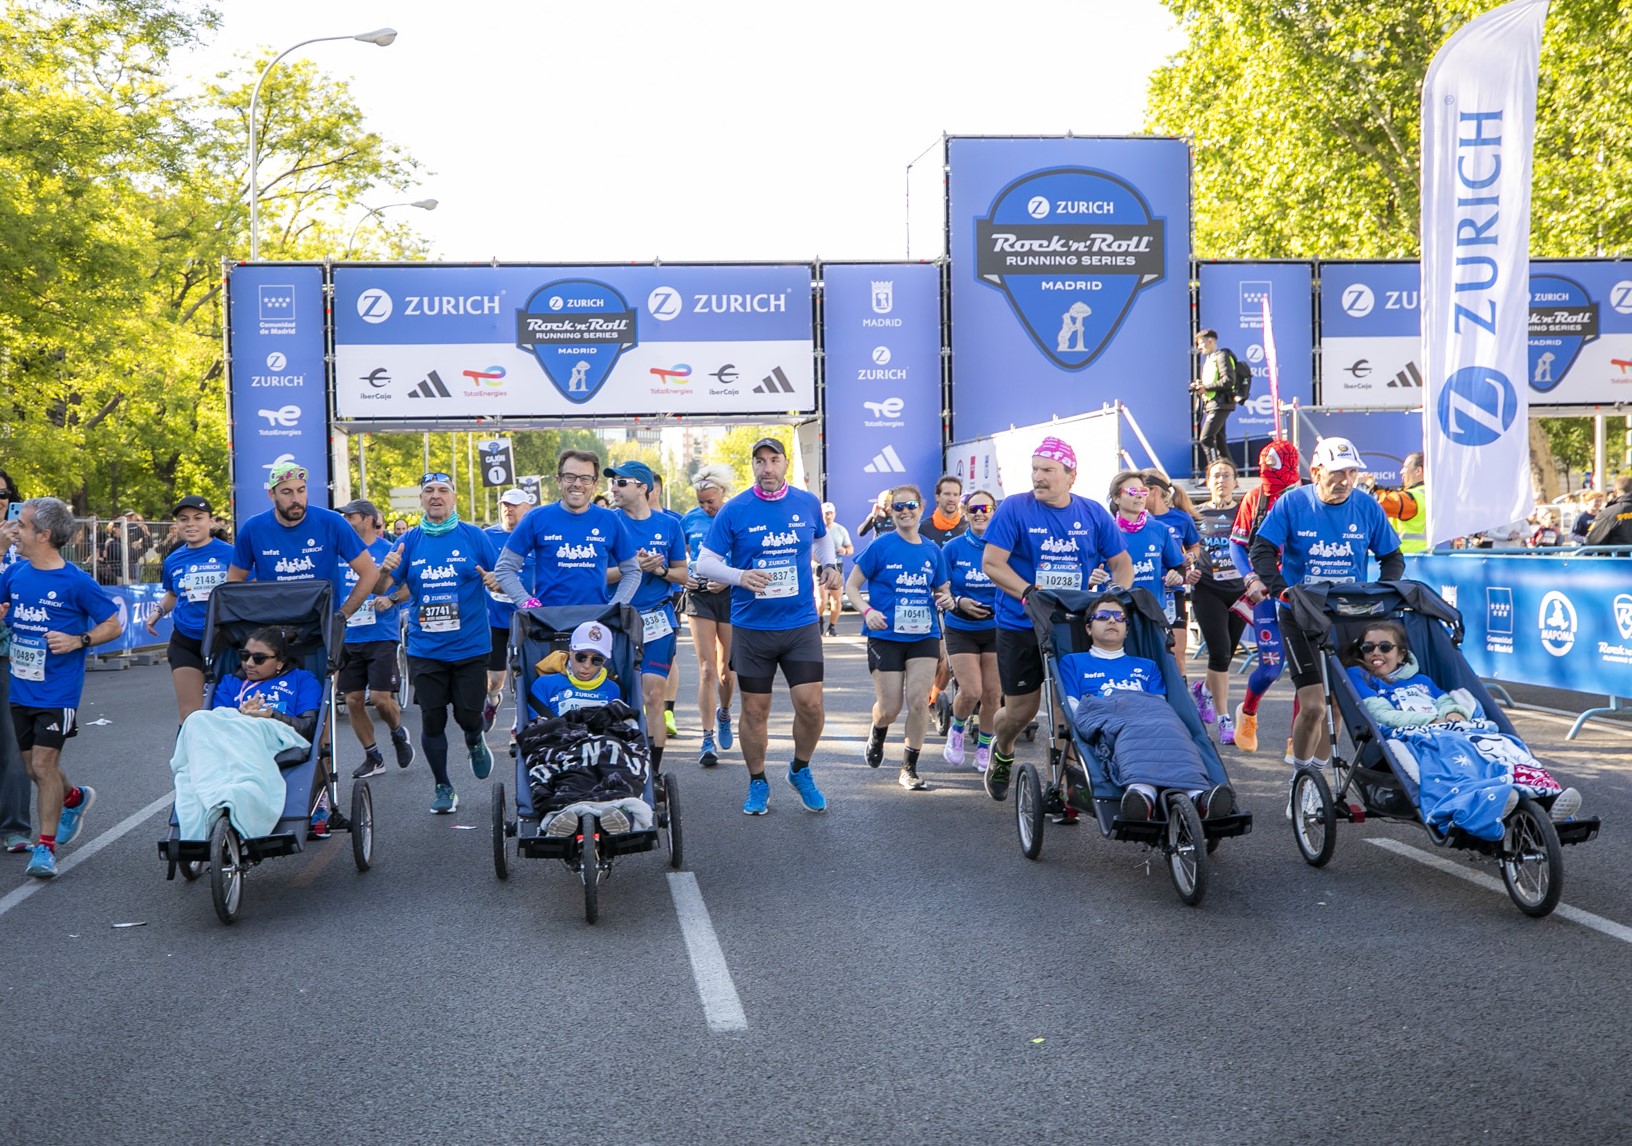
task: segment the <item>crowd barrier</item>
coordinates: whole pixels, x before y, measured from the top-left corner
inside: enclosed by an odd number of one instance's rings
[[[1632,684],[1632,548],[1595,547],[1565,551],[1456,551],[1408,558],[1406,576],[1431,586],[1462,612],[1466,635],[1461,649],[1472,667],[1485,679],[1563,689],[1610,697],[1610,705],[1585,711],[1568,734],[1572,739],[1591,716],[1625,710]]]

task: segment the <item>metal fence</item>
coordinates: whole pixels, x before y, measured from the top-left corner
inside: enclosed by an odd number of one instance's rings
[[[172,550],[183,544],[174,521],[152,521],[124,515],[107,521],[96,516],[76,518],[79,528],[70,544],[62,550],[64,558],[87,572],[101,584],[108,586],[155,584],[160,581],[163,560]],[[216,535],[230,540],[230,533],[224,525],[219,527]]]

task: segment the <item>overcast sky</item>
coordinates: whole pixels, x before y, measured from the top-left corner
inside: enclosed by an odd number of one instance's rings
[[[992,4],[835,0],[813,5],[717,0],[689,3],[353,2],[349,0],[226,0],[223,25],[206,49],[181,61],[184,71],[207,76],[260,45],[280,51],[306,38],[395,27],[400,37],[389,47],[345,41],[309,45],[296,54],[349,81],[369,124],[410,152],[426,169],[421,186],[404,196],[386,190],[369,204],[435,196],[436,212],[406,211],[442,259],[523,261],[778,260],[903,258],[908,246],[907,167],[911,161],[911,255],[934,258],[944,249],[940,134],[1125,135],[1140,129],[1148,74],[1183,44],[1157,0]]]

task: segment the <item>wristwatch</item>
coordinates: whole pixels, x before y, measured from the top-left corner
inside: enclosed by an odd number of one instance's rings
[[[82,647],[87,648],[91,646],[92,642],[91,634],[88,632],[81,635],[81,639]]]

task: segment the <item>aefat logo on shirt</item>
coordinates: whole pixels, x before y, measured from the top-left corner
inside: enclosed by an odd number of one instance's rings
[[[589,544],[577,545],[568,543],[558,546],[555,552],[556,558],[564,560],[593,560],[598,556],[598,552],[594,546]]]
[[[1044,540],[1040,547],[1041,552],[1048,554],[1057,553],[1074,553],[1079,551],[1079,546],[1074,538],[1061,539],[1050,536]]]
[[[799,544],[799,538],[797,534],[791,531],[787,532],[778,532],[772,531],[764,534],[761,538],[762,548],[793,546]]]
[[[1341,542],[1318,541],[1309,548],[1309,556],[1323,559],[1355,556],[1355,548],[1351,540],[1345,540]]]
[[[312,572],[317,567],[310,557],[304,557],[297,558],[282,557],[273,566],[275,573],[291,573]]]
[[[12,613],[13,618],[18,621],[40,623],[50,621],[50,612],[42,606],[38,607],[33,607],[26,605],[18,605]]]

